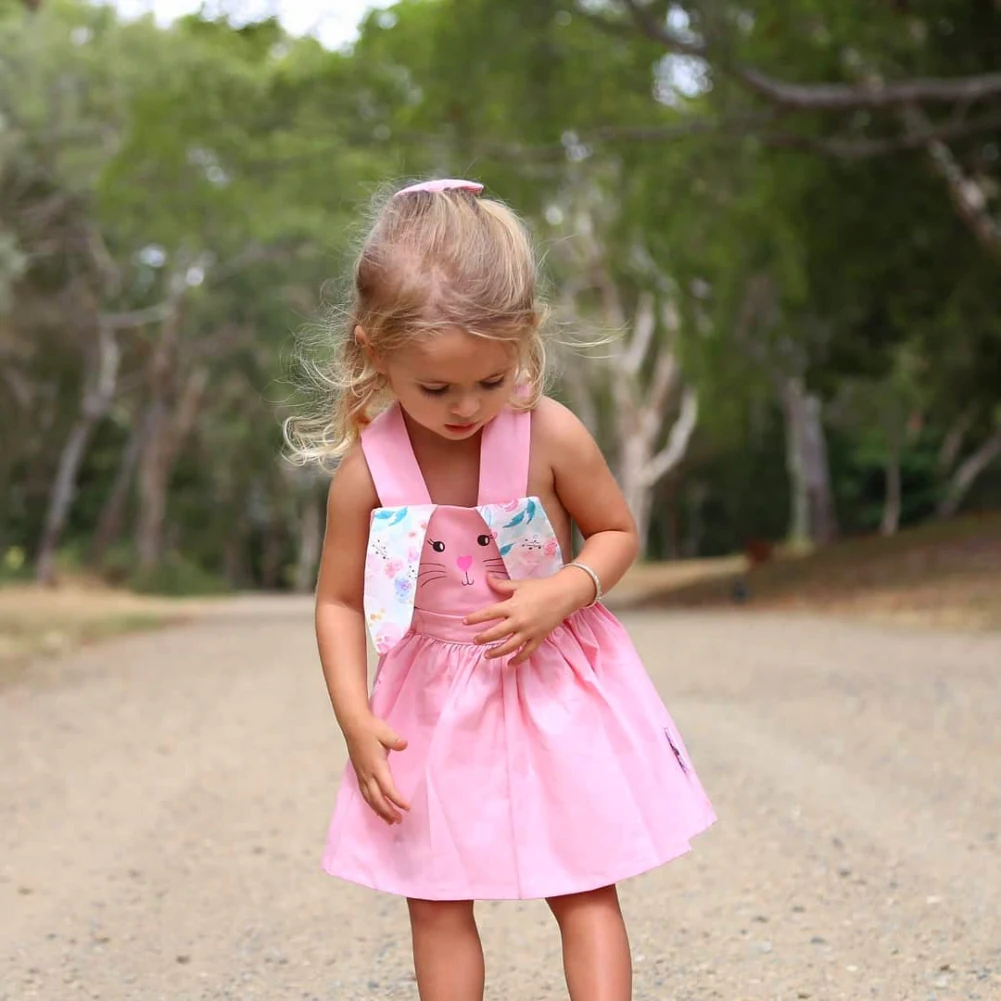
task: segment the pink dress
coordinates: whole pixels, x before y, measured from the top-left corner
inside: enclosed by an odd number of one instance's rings
[[[462,616],[498,600],[485,575],[548,576],[564,564],[558,543],[540,502],[527,493],[531,413],[504,410],[482,433],[478,506],[468,508],[432,504],[398,407],[394,405],[364,431],[362,445],[382,506],[373,513],[365,575],[365,608],[369,629],[380,657],[371,697],[372,710],[410,743],[405,751],[389,755],[396,787],[412,806],[400,825],[388,826],[363,801],[350,763],[338,792],[323,861],[326,872],[380,891],[422,899],[516,899],[548,897],[595,889],[654,868],[690,850],[690,839],[716,820],[680,736],[620,622],[600,604],[571,614],[525,663],[511,667],[506,657],[491,661],[471,639],[486,626],[464,626]]]

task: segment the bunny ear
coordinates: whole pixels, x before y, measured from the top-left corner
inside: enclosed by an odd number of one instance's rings
[[[449,190],[461,190],[468,191],[476,195],[481,194],[484,189],[484,185],[478,182],[460,179],[435,179],[410,185],[396,193],[394,197],[417,192],[425,192],[436,193]]]
[[[392,508],[379,508],[372,513],[365,567],[364,608],[366,620],[373,644],[380,655],[387,653],[399,642],[409,629],[412,621],[419,565],[428,523],[434,510],[433,504]]]
[[[509,504],[480,505],[477,509],[493,535],[510,577],[515,580],[527,577],[545,577],[557,573],[563,565],[562,554],[553,528],[540,501],[534,497],[523,498],[513,507]]]

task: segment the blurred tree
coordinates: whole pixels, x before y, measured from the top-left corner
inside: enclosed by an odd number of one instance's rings
[[[650,554],[722,552],[780,533],[824,542],[837,531],[888,530],[939,511],[944,515],[996,497],[1001,373],[1001,285],[997,282],[1001,131],[997,55],[1001,13],[993,0],[874,7],[857,0],[733,7],[712,1],[406,0],[368,15],[354,47],[329,53],[314,39],[289,37],[273,19],[244,26],[192,16],[163,29],[149,17],[123,23],[112,8],[54,0],[34,11],[0,0],[0,551],[15,545],[35,554],[38,576],[52,579],[58,550],[86,550],[103,571],[153,587],[209,586],[213,574],[239,586],[310,587],[314,571],[324,482],[278,463],[280,415],[310,402],[295,373],[326,361],[326,324],[340,322],[341,282],[365,225],[366,200],[408,176],[473,173],[528,217],[542,245],[557,342],[606,338],[594,352],[562,351],[560,391],[595,428],[650,539]]]

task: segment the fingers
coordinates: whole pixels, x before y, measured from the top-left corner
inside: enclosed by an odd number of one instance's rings
[[[488,574],[487,579],[489,586],[500,594],[509,595],[513,594],[518,588],[519,582],[511,580],[507,578]]]
[[[509,621],[505,621],[481,633],[474,637],[475,644],[483,644],[496,642],[511,634],[515,630]]]
[[[402,823],[401,811],[408,811],[410,807],[395,785],[389,765],[387,751],[403,751],[407,746],[407,741],[401,737],[384,721],[376,719],[369,722],[362,733],[349,742],[349,748],[357,776],[359,788],[366,803],[380,818],[390,825]],[[376,743],[371,743],[374,736]]]
[[[501,657],[507,656],[517,651],[520,647],[526,643],[527,637],[520,633],[515,633],[511,638],[504,643],[490,649],[484,656],[488,659],[495,659]]]
[[[483,622],[505,618],[509,610],[501,604],[494,604],[484,608],[465,616],[463,620],[465,624],[477,624]]]
[[[363,797],[369,806],[382,820],[391,825],[401,822],[402,818],[400,814],[387,800],[374,777],[371,777],[367,780],[359,780],[359,787]]]
[[[512,666],[520,664],[526,661],[542,644],[542,638],[538,638],[525,643],[522,648],[509,662]]]
[[[408,746],[408,742],[394,732],[388,726],[380,730],[376,735],[378,740],[387,750],[402,751]]]
[[[409,805],[396,788],[387,767],[376,770],[366,778],[359,777],[359,788],[366,802],[379,817],[391,825],[401,823],[403,818],[400,811],[409,811]]]
[[[510,605],[505,601],[491,605],[465,616],[463,620],[465,624],[475,624],[505,618],[510,614]],[[487,579],[491,587],[509,599],[517,590],[521,586],[521,582],[499,577],[488,574]]]
[[[410,810],[409,804],[400,793],[396,787],[387,763],[387,765],[375,771],[374,776],[385,799],[394,806],[405,812]]]

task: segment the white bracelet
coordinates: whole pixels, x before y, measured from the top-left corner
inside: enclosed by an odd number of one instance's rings
[[[586,572],[594,584],[595,590],[595,597],[589,604],[583,607],[592,607],[598,603],[603,595],[603,591],[600,579],[595,570],[586,564],[576,560],[565,564],[564,568],[569,567],[575,567]]]

